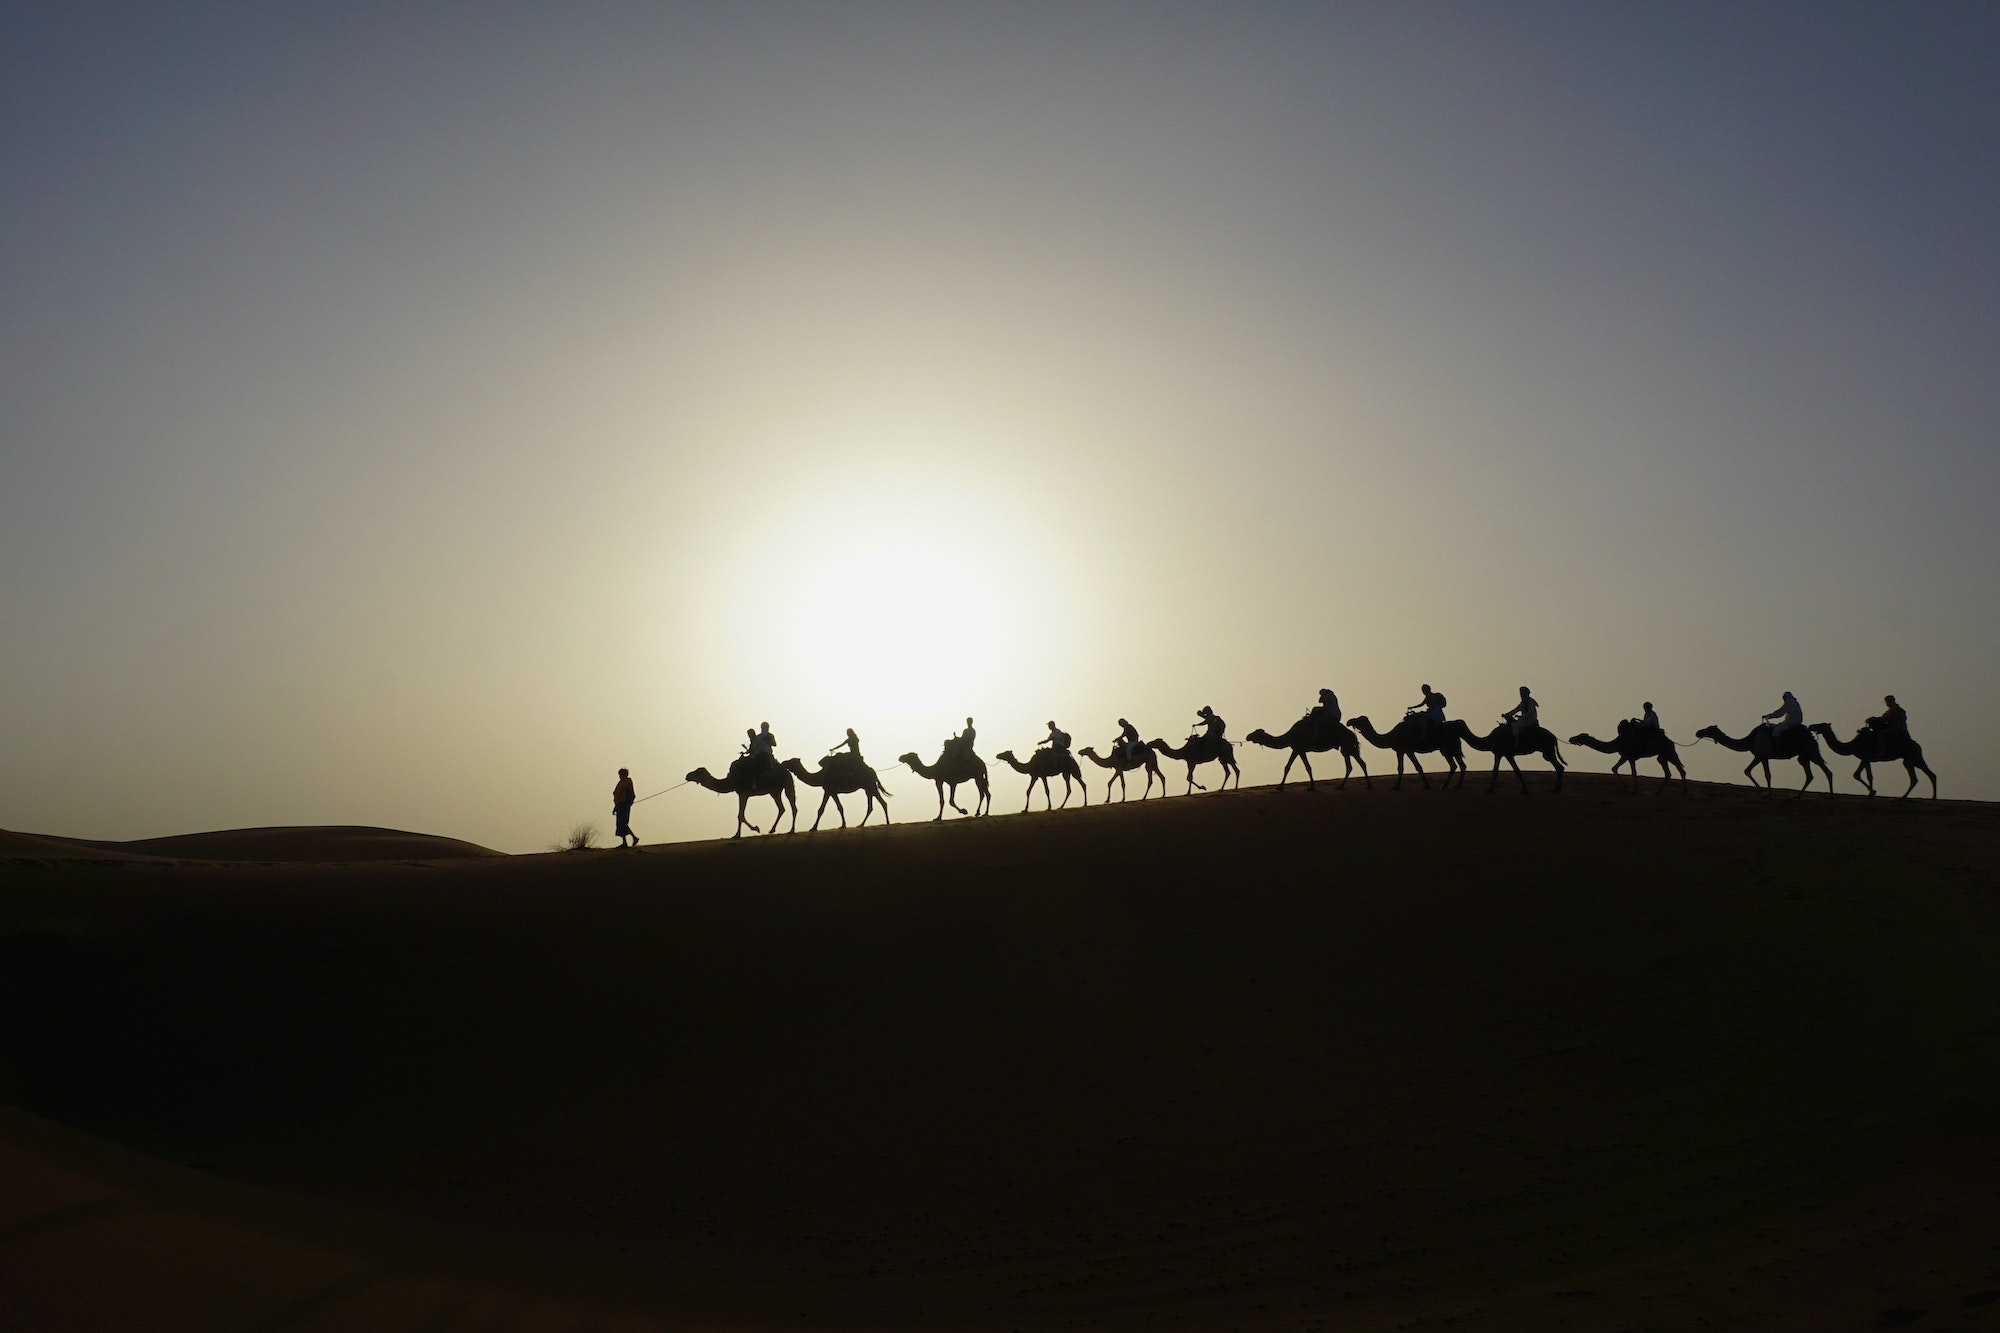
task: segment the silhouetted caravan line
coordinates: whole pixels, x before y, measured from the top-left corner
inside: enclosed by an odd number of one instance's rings
[[[1322,688],[1317,705],[1279,736],[1257,728],[1247,738],[1254,745],[1289,752],[1276,788],[1287,787],[1294,764],[1304,764],[1309,792],[1318,790],[1311,756],[1336,752],[1344,759],[1343,789],[1358,764],[1366,787],[1374,785],[1360,741],[1394,752],[1398,763],[1393,789],[1400,789],[1407,764],[1427,790],[1432,786],[1418,756],[1436,752],[1446,764],[1442,786],[1465,785],[1467,747],[1494,756],[1487,791],[1496,792],[1502,762],[1510,766],[1524,795],[1531,790],[1518,759],[1538,754],[1555,773],[1552,795],[1563,792],[1569,763],[1554,732],[1538,724],[1539,705],[1524,685],[1519,703],[1487,734],[1445,716],[1445,697],[1424,685],[1422,698],[1387,735],[1378,732],[1365,714],[1343,722],[1337,696]],[[1143,768],[1147,779],[1140,800],[1148,800],[1157,781],[1163,797],[1170,794],[1159,757],[1186,763],[1187,794],[1210,789],[1196,780],[1199,766],[1216,762],[1223,769],[1218,791],[1241,786],[1241,773],[1223,719],[1208,706],[1197,711],[1197,730],[1179,747],[1159,738],[1141,743],[1138,730],[1122,717],[1108,756],[1089,746],[1072,752],[1069,735],[1051,721],[1048,740],[1023,761],[1010,748],[995,757],[1028,778],[1022,811],[1031,810],[1035,786],[1042,786],[1045,811],[1066,808],[1078,787],[1086,808],[1090,799],[1079,756],[1109,771],[1103,799],[1129,800],[1128,773]],[[1885,709],[1845,742],[1825,723],[1804,724],[1799,700],[1787,691],[1783,703],[1743,738],[1708,725],[1696,735],[1752,757],[1743,771],[1754,787],[1773,790],[1772,760],[1796,759],[1808,791],[1817,767],[1833,795],[1834,781],[1819,744],[1859,761],[1853,777],[1875,796],[1874,763],[1902,762],[1908,776],[1906,798],[1927,775],[1934,800],[1940,787],[1893,696],[1885,696]],[[818,831],[831,800],[844,830],[848,825],[842,797],[860,791],[868,804],[858,826],[866,827],[879,801],[885,826],[890,822],[888,793],[862,755],[853,729],[813,771],[797,758],[776,762],[769,725],[750,731],[743,753],[720,780],[703,767],[688,774],[687,782],[738,796],[736,839],[746,827],[763,832],[746,818],[749,798],[769,795],[781,819],[790,805],[792,832],[798,816],[795,780],[822,790],[810,831]],[[943,819],[945,807],[974,818],[992,813],[988,765],[976,752],[972,717],[963,731],[944,741],[936,763],[926,764],[915,751],[900,755],[900,763],[936,786],[939,803],[933,822]],[[1684,794],[1691,788],[1680,744],[1667,735],[1649,701],[1643,717],[1622,719],[1609,741],[1581,731],[1567,743],[1615,756],[1611,774],[1628,767],[1633,790],[1640,786],[1639,762],[1650,759],[1660,764],[1662,793],[1679,777]],[[979,795],[970,811],[957,801],[958,786],[970,782]],[[1062,777],[1065,798],[1054,801],[1052,780]],[[614,806],[630,796],[623,785],[614,792]]]
[[[1599,740],[1589,733],[1578,733],[1569,739],[1570,744],[1620,756],[1612,769],[1614,776],[1621,766],[1630,765],[1630,774],[1635,790],[1639,783],[1638,760],[1652,758],[1660,762],[1662,782],[1655,792],[1662,792],[1670,785],[1676,770],[1687,792],[1687,773],[1678,753],[1677,745],[1658,728],[1644,726],[1632,719],[1623,719],[1618,723],[1615,741]]]
[[[817,830],[829,800],[835,805],[843,829],[847,826],[840,796],[861,791],[868,802],[860,825],[865,827],[879,800],[886,824],[890,823],[888,797],[875,770],[856,754],[833,754],[823,759],[817,772],[808,772],[800,759],[791,758],[784,761],[783,768],[804,783],[822,791],[822,799],[809,833]]]
[[[1907,797],[1917,784],[1919,771],[1929,776],[1934,800],[1937,796],[1937,777],[1925,762],[1921,745],[1905,732],[1882,732],[1870,727],[1861,729],[1851,742],[1842,742],[1828,723],[1815,723],[1808,729],[1823,738],[1834,753],[1860,760],[1853,776],[1864,785],[1871,797],[1877,794],[1872,775],[1872,765],[1877,762],[1902,761],[1909,778],[1909,784],[1902,796]]]

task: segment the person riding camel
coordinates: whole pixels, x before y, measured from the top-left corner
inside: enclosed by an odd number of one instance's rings
[[[1516,738],[1526,737],[1538,728],[1538,702],[1532,696],[1528,686],[1519,686],[1520,704],[1503,715],[1503,720],[1512,724]]]
[[[1893,695],[1884,695],[1885,708],[1881,715],[1867,719],[1865,726],[1876,733],[1879,740],[1886,741],[1906,738],[1908,734],[1908,720],[1906,712]]]
[[[1776,723],[1770,727],[1771,735],[1775,738],[1789,728],[1803,727],[1802,708],[1792,692],[1788,690],[1783,692],[1783,701],[1778,708],[1761,716],[1766,723]]]
[[[1343,721],[1342,711],[1336,693],[1329,688],[1321,688],[1318,693],[1318,703],[1308,712],[1308,717],[1313,721],[1317,734],[1322,738]]]
[[[778,766],[775,757],[775,739],[768,722],[764,722],[758,730],[748,732],[749,742],[743,754],[749,762],[748,771],[754,775],[761,775],[775,772]]]
[[[1651,701],[1646,701],[1643,705],[1643,714],[1638,720],[1638,727],[1658,733],[1664,729]]]
[[[1226,724],[1223,718],[1214,712],[1210,706],[1204,705],[1197,712],[1200,730],[1191,733],[1188,739],[1190,743],[1200,740],[1218,742],[1225,738]]]
[[[1445,711],[1447,701],[1445,695],[1436,692],[1426,683],[1421,686],[1422,700],[1406,709],[1406,716],[1419,716],[1429,736],[1442,735],[1446,726]]]
[[[827,752],[826,759],[832,759],[844,750],[848,751],[856,763],[864,761],[857,734],[853,728],[847,728],[844,740],[838,743]]]
[[[1047,722],[1048,737],[1041,747],[1059,754],[1067,754],[1070,749],[1072,741],[1070,734],[1061,730],[1054,720]]]
[[[1128,763],[1136,759],[1140,751],[1145,748],[1137,730],[1126,718],[1118,718],[1119,733],[1114,743],[1119,749],[1124,759]]]
[[[961,756],[968,759],[972,757],[974,752],[973,748],[976,737],[973,718],[969,715],[965,720],[964,731],[956,734],[944,743],[944,749],[948,752],[956,750]]]

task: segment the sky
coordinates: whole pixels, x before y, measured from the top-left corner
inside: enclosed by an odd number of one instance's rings
[[[879,768],[977,718],[983,751],[1029,750],[1050,720],[1103,749],[1120,717],[1175,740],[1212,704],[1235,735],[1290,725],[1324,686],[1384,726],[1430,682],[1482,731],[1530,684],[1553,731],[1606,733],[1650,699],[1678,739],[1711,722],[1741,734],[1787,690],[1845,734],[1897,693],[1949,796],[2000,799],[2000,614],[2000,7],[1983,4],[757,5],[77,5],[0,9],[0,827],[107,840],[274,824],[383,824],[536,851],[607,810],[619,766],[648,794],[729,759],[759,721],[810,763],[853,725]],[[647,841],[727,835],[733,801],[688,787],[638,807]],[[1738,780],[1743,760],[1704,743],[1687,754],[1695,777]],[[931,814],[929,784],[889,772],[900,819]],[[1274,781],[1283,756],[1251,750],[1245,780]],[[1001,774],[995,809],[1017,809],[1023,779]]]

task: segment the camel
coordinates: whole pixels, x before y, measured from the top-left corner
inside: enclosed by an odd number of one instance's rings
[[[1029,778],[1024,814],[1031,807],[1033,787],[1039,782],[1044,788],[1045,808],[1053,808],[1050,790],[1050,777],[1063,776],[1065,783],[1065,809],[1071,794],[1072,780],[1083,789],[1083,800],[1086,807],[1088,803],[1087,787],[1075,758],[1069,752],[1042,748],[1033,752],[1027,762],[1019,761],[1011,750],[1003,750],[995,757]]]
[[[1709,739],[1730,750],[1750,753],[1753,757],[1743,774],[1758,786],[1754,771],[1761,766],[1764,774],[1763,789],[1772,789],[1770,760],[1797,759],[1806,778],[1800,791],[1809,790],[1813,775],[1812,768],[1816,765],[1825,773],[1829,795],[1833,794],[1833,781],[1812,731],[1804,727],[1789,727],[1776,734],[1770,726],[1760,726],[1741,739],[1733,738],[1716,726],[1710,725],[1697,732],[1698,737]]]
[[[990,791],[985,763],[977,755],[947,743],[935,765],[926,765],[915,752],[899,755],[899,761],[921,777],[931,780],[936,784],[940,801],[939,810],[933,821],[941,820],[949,791],[949,804],[962,815],[969,813],[956,802],[956,788],[967,780],[975,784],[978,796],[972,815],[990,814]]]
[[[1910,782],[1903,796],[1907,797],[1917,784],[1919,771],[1929,777],[1935,800],[1938,794],[1936,775],[1924,761],[1922,747],[1905,732],[1887,735],[1868,728],[1861,729],[1851,742],[1841,742],[1829,724],[1813,724],[1809,729],[1824,739],[1833,753],[1858,759],[1859,763],[1854,776],[1866,786],[1871,797],[1877,794],[1872,775],[1873,763],[1899,761],[1904,763]]]
[[[1343,789],[1356,763],[1360,764],[1364,777],[1364,784],[1372,789],[1372,782],[1356,736],[1348,727],[1338,722],[1322,721],[1307,714],[1280,736],[1275,737],[1261,728],[1251,731],[1247,738],[1248,742],[1275,749],[1289,749],[1290,753],[1278,786],[1283,790],[1294,762],[1302,762],[1308,777],[1309,791],[1316,790],[1316,779],[1309,757],[1311,753],[1340,752],[1346,766],[1340,784]]]
[[[1378,747],[1393,750],[1397,757],[1397,779],[1392,789],[1400,790],[1406,758],[1428,791],[1430,787],[1427,776],[1416,758],[1416,754],[1437,751],[1448,765],[1443,786],[1448,789],[1455,779],[1462,788],[1466,767],[1460,742],[1449,726],[1432,736],[1420,716],[1406,715],[1387,735],[1376,732],[1366,715],[1351,718],[1347,724],[1356,734]]]
[[[1219,762],[1224,772],[1218,790],[1227,790],[1229,778],[1233,774],[1240,790],[1240,769],[1234,758],[1234,745],[1224,738],[1210,738],[1206,736],[1195,736],[1178,749],[1157,738],[1146,743],[1148,748],[1170,758],[1182,760],[1187,766],[1188,793],[1198,787],[1206,792],[1206,787],[1194,781],[1194,774],[1199,765],[1209,762]]]
[[[757,826],[748,822],[745,813],[748,800],[754,796],[770,796],[777,808],[771,832],[776,832],[776,818],[784,817],[787,801],[791,807],[791,833],[796,831],[797,807],[795,787],[791,773],[781,766],[752,773],[749,759],[740,756],[730,767],[725,778],[715,778],[704,766],[687,774],[686,780],[716,792],[736,794],[738,801],[737,828],[732,838],[740,838],[746,824],[753,832],[763,832]]]
[[[1637,762],[1647,758],[1657,759],[1662,770],[1662,784],[1655,792],[1662,792],[1670,785],[1675,771],[1679,773],[1685,794],[1689,788],[1686,770],[1678,754],[1677,744],[1660,729],[1640,727],[1630,719],[1619,721],[1616,741],[1599,740],[1587,732],[1570,737],[1568,743],[1619,756],[1611,771],[1615,775],[1620,766],[1629,765],[1634,788],[1638,785]]]
[[[1548,729],[1537,726],[1518,733],[1512,724],[1503,722],[1484,737],[1477,736],[1461,719],[1449,724],[1461,743],[1495,755],[1488,793],[1496,791],[1500,764],[1503,759],[1512,767],[1521,786],[1522,795],[1529,794],[1529,788],[1518,765],[1517,756],[1539,754],[1556,771],[1554,794],[1561,794],[1566,766],[1560,755],[1557,738]]]
[[[843,829],[847,826],[840,796],[858,791],[865,795],[868,804],[859,826],[865,827],[879,799],[886,824],[890,823],[888,795],[874,769],[856,755],[840,754],[823,759],[817,773],[809,772],[797,758],[786,760],[783,767],[800,781],[823,791],[821,803],[809,832],[816,832],[829,800],[835,805]]]
[[[1116,781],[1121,792],[1121,801],[1129,797],[1124,775],[1129,771],[1143,767],[1147,774],[1147,785],[1141,801],[1148,797],[1155,779],[1159,781],[1164,797],[1167,793],[1167,785],[1152,748],[1140,746],[1129,757],[1125,746],[1119,745],[1113,758],[1102,757],[1091,747],[1085,746],[1078,753],[1090,759],[1097,765],[1114,770],[1114,776],[1108,780],[1104,799],[1108,801],[1112,783]]]

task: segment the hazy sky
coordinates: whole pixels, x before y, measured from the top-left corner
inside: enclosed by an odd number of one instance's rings
[[[1949,795],[2000,798],[2000,615],[2000,5],[776,5],[7,6],[0,43],[0,826],[106,839],[255,824],[371,822],[531,851],[605,809],[620,764],[649,792],[733,756],[744,726],[769,719],[785,752],[815,758],[853,724],[880,766],[978,716],[984,750],[1028,749],[1050,717],[1102,747],[1119,715],[1175,739],[1210,702],[1242,733],[1290,724],[1322,685],[1385,724],[1430,681],[1482,729],[1531,684],[1556,732],[1606,731],[1650,698],[1682,740],[1710,721],[1744,731],[1788,689],[1845,732],[1897,692]],[[646,839],[726,835],[734,803],[690,788],[639,807]],[[1689,757],[1696,776],[1735,779],[1743,760],[1702,744]],[[928,785],[894,773],[899,816],[930,814]],[[1280,757],[1255,751],[1248,780],[1274,779]],[[1017,809],[1021,779],[1004,774],[995,807]]]

